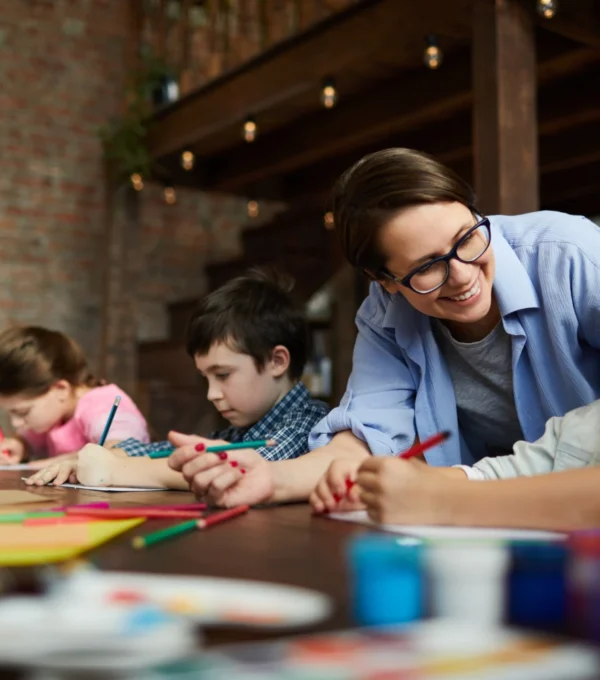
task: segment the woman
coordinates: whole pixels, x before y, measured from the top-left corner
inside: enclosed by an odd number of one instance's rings
[[[251,455],[243,461],[245,477],[214,460],[194,457],[191,447],[184,447],[172,462],[217,502],[248,502],[305,499],[331,462],[339,458],[362,460],[371,454],[392,454],[443,429],[454,433],[444,445],[425,454],[431,466],[471,464],[485,455],[506,453],[518,439],[533,441],[541,436],[546,421],[600,397],[600,231],[585,218],[550,212],[488,218],[478,211],[472,189],[450,170],[422,153],[405,149],[388,149],[364,157],[341,177],[334,192],[334,221],[346,258],[373,280],[369,295],[357,315],[358,330],[352,374],[343,401],[312,432],[311,453],[297,460],[263,465]]]

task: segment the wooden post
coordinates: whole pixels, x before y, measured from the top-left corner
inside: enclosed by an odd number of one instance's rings
[[[534,30],[532,18],[519,0],[479,0],[473,4],[473,81],[474,103],[473,115],[475,187],[482,212],[490,214],[499,213],[514,214],[538,210],[539,206],[539,175],[536,94],[537,85]]]

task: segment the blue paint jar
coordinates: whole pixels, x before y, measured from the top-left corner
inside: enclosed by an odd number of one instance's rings
[[[379,534],[365,534],[352,539],[348,547],[349,564],[351,581],[351,597],[353,614],[357,624],[369,626],[400,624],[417,620],[423,616],[423,589],[424,580],[422,564],[422,542],[417,539],[396,537]]]
[[[511,561],[508,595],[508,618],[511,625],[556,632],[565,631],[567,624],[567,570],[569,553],[565,544],[557,543],[522,542],[513,544],[510,549]]]

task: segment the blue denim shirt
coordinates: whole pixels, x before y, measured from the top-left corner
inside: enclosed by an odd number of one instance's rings
[[[491,218],[493,247],[496,260],[496,273],[493,288],[506,332],[511,336],[515,405],[525,440],[534,441],[542,435],[547,420],[600,398],[600,229],[584,217],[545,211],[517,216],[496,216]],[[350,430],[377,455],[388,455],[406,449],[418,435],[421,440],[441,430],[450,430],[454,436],[425,455],[429,463],[435,465],[471,464],[486,455],[483,445],[470,451],[458,430],[456,403],[450,375],[432,334],[429,317],[417,311],[399,293],[391,297],[378,283],[372,283],[369,295],[357,313],[358,335],[354,349],[353,368],[342,403],[314,427],[309,440],[310,449],[325,445],[337,431]]]

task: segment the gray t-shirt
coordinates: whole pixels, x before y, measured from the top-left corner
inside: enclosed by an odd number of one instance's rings
[[[470,343],[460,342],[453,338],[448,328],[436,319],[432,319],[432,326],[435,338],[449,370],[455,392],[460,430],[468,446],[476,441],[484,443],[490,456],[512,453],[513,443],[524,438],[515,407],[513,384],[511,340],[501,322],[482,340]]]

